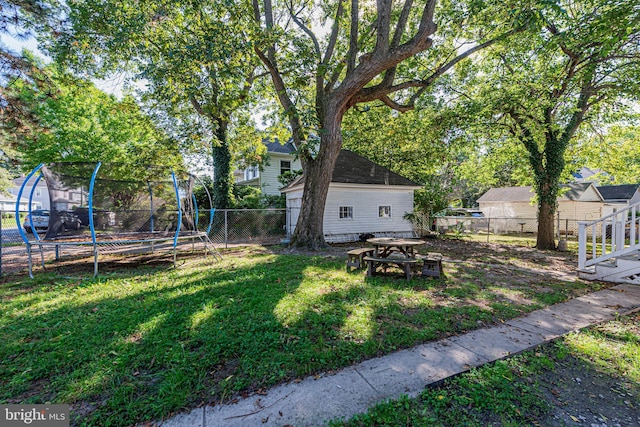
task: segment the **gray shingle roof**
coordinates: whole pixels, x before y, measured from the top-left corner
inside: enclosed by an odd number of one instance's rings
[[[342,183],[372,185],[409,186],[414,186],[419,187],[420,185],[400,175],[393,172],[387,168],[377,164],[362,156],[347,150],[341,150],[338,157],[332,176],[332,183]],[[304,182],[304,174],[292,182],[288,187],[292,187]]]
[[[614,200],[629,200],[633,197],[639,186],[638,184],[626,184],[622,185],[618,185],[602,186],[597,187],[599,191],[605,200],[605,201]]]
[[[493,188],[489,190],[476,201],[480,202],[530,202],[531,199],[535,194],[531,186],[524,186],[520,187],[509,187]],[[570,183],[572,184],[561,185],[561,188],[568,190],[563,193],[559,200],[567,200],[576,201],[580,199],[584,193],[593,183]]]
[[[341,150],[336,163],[332,178],[332,182],[341,183],[368,184],[408,186],[418,186],[420,185],[400,175],[393,172],[387,168],[377,164],[362,156],[347,150]]]
[[[288,140],[285,144],[281,144],[279,140],[276,137],[274,141],[267,140],[263,140],[263,142],[267,148],[267,151],[270,153],[295,154],[296,150],[292,142]]]

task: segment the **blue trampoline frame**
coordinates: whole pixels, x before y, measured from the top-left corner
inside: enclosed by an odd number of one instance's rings
[[[88,200],[88,212],[91,241],[71,241],[67,242],[42,239],[30,222],[35,241],[30,241],[20,222],[20,200],[31,179],[38,174],[31,188],[28,209],[28,217],[32,222],[32,205],[33,195],[37,185],[43,177],[41,170],[46,164],[40,164],[26,176],[18,193],[15,210],[15,215],[18,231],[27,248],[29,277],[33,278],[32,246],[38,246],[40,251],[43,269],[45,265],[43,249],[48,246],[55,248],[56,258],[59,259],[59,247],[64,246],[86,246],[91,245],[93,249],[94,267],[94,278],[98,273],[98,258],[100,245],[134,244],[151,243],[153,252],[155,242],[172,242],[173,256],[173,266],[176,267],[178,241],[183,240],[191,240],[195,244],[195,239],[199,239],[205,246],[205,256],[207,256],[209,247],[211,247],[214,259],[222,259],[221,255],[208,237],[213,223],[215,208],[210,206],[210,216],[206,231],[198,231],[197,227],[199,214],[195,196],[191,194],[195,209],[195,231],[181,231],[182,225],[182,209],[179,188],[175,173],[171,169],[171,178],[176,197],[178,217],[176,231],[172,236],[160,236],[156,238],[146,238],[140,239],[130,238],[119,240],[100,241],[95,233],[93,213],[93,197],[96,178],[102,163],[98,162],[93,171],[90,182]],[[153,212],[153,195],[150,193],[151,199],[150,211]],[[210,204],[212,200],[208,190],[204,187]],[[153,216],[151,216],[151,224],[153,234]],[[198,177],[192,175],[196,180],[201,181]]]

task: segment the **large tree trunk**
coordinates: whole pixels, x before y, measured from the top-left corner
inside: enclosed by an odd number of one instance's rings
[[[554,203],[549,203],[550,197],[546,197],[542,194],[548,193],[550,190],[549,185],[545,185],[541,192],[539,192],[538,225],[537,239],[536,248],[544,250],[552,250],[556,249],[554,230],[554,215],[556,211],[555,197],[556,191],[552,191]]]
[[[551,250],[556,249],[556,243],[554,233],[554,218],[557,206],[558,188],[558,182],[559,176],[548,170],[543,173],[538,173],[538,183],[536,192],[538,195],[538,236],[536,240],[536,248],[544,250]]]
[[[213,192],[214,206],[219,209],[227,209],[231,207],[231,155],[227,135],[227,123],[223,120],[217,120],[217,126],[216,133],[217,141],[212,148],[212,154],[214,170],[214,187]]]
[[[326,246],[323,225],[325,206],[335,164],[342,146],[341,124],[342,118],[340,114],[327,115],[321,133],[321,141],[317,157],[307,161],[304,173],[305,178],[304,189],[300,214],[292,240],[292,244],[299,247],[305,247],[316,249]]]

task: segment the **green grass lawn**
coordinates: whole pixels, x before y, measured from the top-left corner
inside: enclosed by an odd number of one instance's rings
[[[333,427],[408,426],[512,426],[589,425],[586,419],[582,420],[575,415],[588,414],[606,425],[622,425],[615,422],[614,417],[624,417],[634,425],[638,417],[637,407],[640,394],[640,314],[635,314],[570,334],[554,342],[530,351],[474,369],[429,387],[415,399],[405,397],[380,404],[346,422],[337,421],[330,423]],[[608,400],[599,392],[612,395],[612,399]],[[583,384],[577,382],[576,376],[582,377]]]
[[[366,278],[363,272],[345,273],[345,258],[280,254],[248,250],[226,255],[222,262],[197,261],[176,270],[138,268],[93,279],[64,279],[50,273],[37,273],[35,281],[21,276],[5,278],[0,287],[1,308],[0,323],[0,403],[71,403],[75,422],[82,425],[127,425],[161,418],[199,404],[221,402],[292,379],[341,368],[367,358],[507,320],[539,308],[603,287],[596,283],[559,281],[507,271],[502,277],[490,269],[467,263],[445,264],[446,278],[439,280],[404,280],[393,277]]]

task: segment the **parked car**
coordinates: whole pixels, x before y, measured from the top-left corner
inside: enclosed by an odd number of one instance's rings
[[[485,216],[482,211],[476,209],[458,208],[448,208],[435,214],[434,216],[439,217],[446,217],[450,216],[459,217],[473,217],[480,218]]]
[[[51,215],[49,210],[34,210],[29,214],[27,215],[23,223],[23,227],[27,233],[32,233],[33,229],[40,230],[44,230],[48,229]],[[58,212],[58,218],[61,224],[60,228],[62,231],[73,230],[79,230],[82,225],[80,218],[76,215],[70,212]]]
[[[71,230],[80,230],[82,223],[78,216],[70,212],[60,212],[59,217],[62,223],[62,231]]]
[[[27,214],[23,223],[23,227],[27,233],[32,233],[34,228],[37,230],[42,229],[47,229],[49,225],[50,214],[49,210],[34,210]]]

